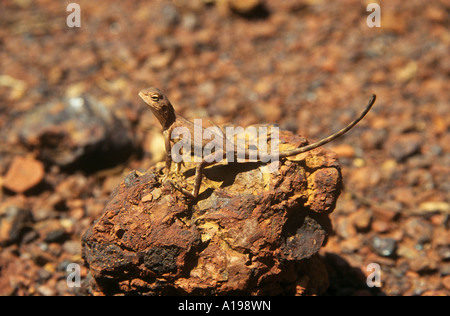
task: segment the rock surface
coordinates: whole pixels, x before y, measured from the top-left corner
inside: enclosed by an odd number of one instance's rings
[[[95,294],[190,294],[213,295],[236,294],[319,294],[326,290],[328,280],[325,267],[316,255],[326,239],[330,227],[327,215],[333,210],[341,188],[340,168],[335,155],[322,148],[284,161],[277,172],[263,174],[259,163],[222,164],[208,168],[199,201],[195,204],[189,204],[183,195],[168,182],[160,183],[161,177],[155,167],[145,173],[131,172],[118,186],[100,218],[91,226],[83,237],[83,256],[92,276],[91,292]],[[300,144],[304,140],[287,132],[282,134],[281,141]],[[186,183],[182,176],[175,181],[179,185]],[[187,164],[187,175],[191,170],[192,164]]]

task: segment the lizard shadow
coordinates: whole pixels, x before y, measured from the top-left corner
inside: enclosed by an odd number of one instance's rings
[[[223,189],[232,185],[236,182],[236,178],[240,173],[244,173],[258,168],[265,163],[262,162],[229,162],[225,164],[219,164],[208,167],[203,170],[203,177],[215,182],[223,182],[219,187]],[[198,200],[207,199],[215,190],[210,187],[205,190],[199,195]],[[185,178],[186,178],[195,176],[196,168],[191,168],[182,173]]]

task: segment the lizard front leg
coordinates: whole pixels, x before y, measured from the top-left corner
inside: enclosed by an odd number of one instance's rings
[[[184,162],[183,161],[181,162],[177,162],[175,166],[175,171],[177,175],[181,175],[181,166],[184,166]]]
[[[166,153],[165,164],[165,173],[162,182],[168,181],[174,188],[182,193],[189,198],[193,200],[197,198],[198,194],[198,190],[197,188],[197,192],[194,197],[194,195],[185,189],[181,188],[170,180],[167,179],[170,173],[171,166],[172,162],[171,145],[171,139],[170,137],[171,133],[171,129],[167,129],[169,130],[164,130],[163,133],[165,144]],[[178,175],[182,166],[180,165],[184,165],[184,162],[178,162],[180,163],[176,163],[176,171]],[[200,178],[200,184],[201,182],[201,176]]]
[[[172,161],[171,150],[170,136],[170,132],[169,130],[165,130],[164,132],[163,130],[163,137],[164,135],[166,153],[165,164],[165,173],[163,178],[162,181],[163,182],[166,180],[169,175]]]

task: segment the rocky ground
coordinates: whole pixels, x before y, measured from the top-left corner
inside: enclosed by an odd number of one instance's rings
[[[381,28],[369,28],[366,22],[368,1],[277,0],[245,1],[220,0],[168,1],[77,1],[81,9],[81,28],[68,28],[66,3],[44,0],[6,0],[0,4],[0,248],[0,295],[81,295],[77,287],[68,287],[66,267],[71,263],[80,263],[82,279],[87,275],[81,256],[81,236],[103,210],[113,189],[132,170],[145,170],[163,158],[159,123],[136,94],[149,85],[160,87],[168,94],[179,113],[189,118],[209,118],[218,124],[231,122],[240,126],[272,122],[311,140],[317,140],[341,128],[361,111],[371,93],[376,93],[379,98],[371,113],[348,135],[326,146],[340,156],[344,187],[334,212],[330,215],[334,231],[320,252],[326,263],[331,281],[326,295],[450,295],[450,114],[448,110],[450,98],[450,32],[448,26],[450,11],[448,1],[378,1],[381,7]],[[381,288],[367,288],[366,279],[374,271],[367,268],[373,262],[380,268]]]

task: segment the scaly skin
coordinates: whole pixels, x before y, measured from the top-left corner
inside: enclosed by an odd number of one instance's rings
[[[172,161],[171,150],[174,141],[171,137],[171,132],[178,127],[188,128],[190,135],[194,135],[195,124],[176,113],[172,105],[168,99],[158,88],[150,87],[139,92],[139,96],[144,100],[158,120],[163,128],[163,133],[165,141],[166,155],[166,166],[165,175],[163,179],[164,182],[169,174]],[[363,112],[353,121],[344,128],[337,132],[315,143],[290,150],[282,151],[278,153],[277,158],[284,158],[297,155],[314,149],[322,146],[345,134],[351,129],[368,113],[375,102],[376,96],[373,94],[370,98]],[[218,162],[205,156],[202,161],[197,165],[194,183],[194,190],[190,192],[182,188],[174,187],[192,200],[196,200],[198,196],[201,184],[202,176],[202,170],[208,166]],[[225,146],[229,141],[223,134],[215,133],[215,141],[222,142],[224,148],[230,148]],[[202,139],[200,152],[203,152],[203,148],[211,141],[207,139]],[[220,155],[225,159],[227,153],[221,149],[219,152],[212,153],[216,156]],[[195,152],[195,147],[196,143],[192,141],[192,152]],[[238,149],[233,145],[235,158],[237,155]],[[177,172],[179,169],[181,163],[177,163]],[[248,150],[245,150],[246,156],[248,160]],[[270,158],[266,155],[265,158]]]

